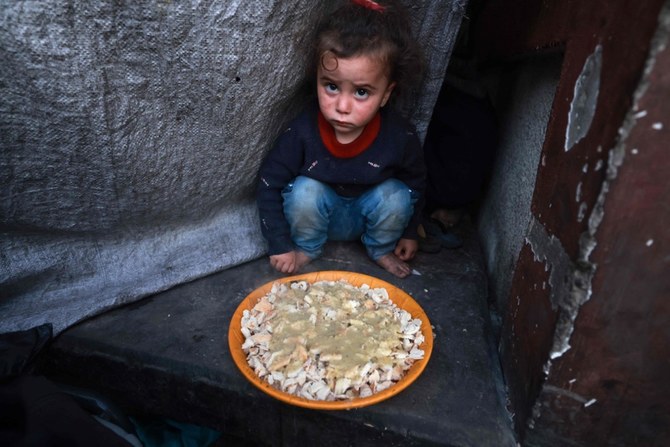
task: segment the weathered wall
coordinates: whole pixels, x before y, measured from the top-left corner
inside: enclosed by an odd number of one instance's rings
[[[491,276],[491,299],[499,309],[505,308],[517,257],[523,244],[526,232],[531,220],[531,201],[547,125],[560,73],[562,58],[559,54],[527,59],[500,67],[485,69],[488,85],[500,124],[500,140],[497,149],[496,162],[487,191],[479,212],[478,230],[483,242],[487,270]]]
[[[563,56],[561,70],[548,121],[531,199],[531,215],[515,260],[508,292],[498,299],[504,318],[499,347],[516,427],[525,445],[667,445],[670,439],[667,403],[670,397],[664,373],[668,366],[670,314],[667,304],[669,288],[667,276],[668,244],[667,172],[668,168],[666,125],[667,107],[661,106],[667,99],[667,43],[669,2],[661,0],[642,2],[628,0],[585,2],[570,1],[520,2],[514,5],[498,0],[489,0],[479,22],[479,57],[488,64],[500,64],[559,51]],[[658,28],[660,40],[652,39]],[[508,278],[493,278],[501,284]]]
[[[659,27],[642,79],[635,92],[634,102],[621,126],[619,139],[609,153],[606,165],[606,179],[601,188],[594,212],[590,215],[588,232],[582,236],[580,263],[593,265],[583,282],[590,288],[584,296],[574,295],[575,305],[580,305],[569,334],[563,335],[569,348],[561,357],[553,358],[548,367],[549,374],[535,405],[533,426],[526,438],[527,445],[626,445],[665,446],[670,443],[670,387],[667,382],[670,363],[670,234],[668,230],[670,223],[670,156],[668,152],[670,105],[670,6],[661,14]]]
[[[259,231],[253,195],[258,166],[278,131],[299,105],[308,37],[314,22],[335,3],[323,1],[199,2],[3,2],[0,8],[0,298],[0,332],[23,329],[49,321],[57,332],[85,317],[169,287],[264,255],[265,246]],[[410,6],[415,26],[428,56],[429,68],[421,91],[405,109],[424,136],[466,2],[455,0],[447,2],[432,1]]]

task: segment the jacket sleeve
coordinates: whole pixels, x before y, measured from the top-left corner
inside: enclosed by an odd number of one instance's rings
[[[282,192],[287,185],[297,176],[304,159],[303,146],[296,131],[289,127],[277,140],[261,166],[256,195],[262,233],[268,243],[268,255],[285,253],[294,249],[290,234],[290,228],[284,214]]]

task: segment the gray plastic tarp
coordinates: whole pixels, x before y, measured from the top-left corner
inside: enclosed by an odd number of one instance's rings
[[[200,1],[78,2],[17,0],[0,3],[0,333],[53,323],[55,333],[84,318],[178,284],[263,256],[266,248],[259,229],[253,195],[259,164],[286,120],[297,111],[297,97],[303,83],[305,53],[313,23],[335,3],[321,0],[245,2],[239,1]],[[407,2],[430,64],[424,84],[408,114],[424,136],[463,13],[465,0]]]

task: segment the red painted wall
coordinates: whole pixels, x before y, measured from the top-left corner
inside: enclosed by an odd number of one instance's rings
[[[595,235],[597,243],[592,258],[596,266],[592,298],[581,307],[570,343],[572,348],[554,363],[538,403],[539,414],[527,439],[541,446],[543,440],[579,441],[580,445],[629,445],[670,446],[670,386],[668,382],[670,367],[670,189],[670,153],[667,148],[670,137],[670,50],[658,52],[652,72],[643,80],[647,88],[638,103],[638,117],[628,135],[624,135],[619,150],[625,154],[615,178],[611,179],[603,207],[603,219]],[[565,390],[580,396],[583,400],[563,394],[555,390]]]
[[[548,237],[558,240],[565,256],[539,260],[532,244],[525,244],[519,255],[504,315],[500,349],[517,430],[527,445],[632,445],[641,441],[648,445],[670,445],[669,387],[661,378],[668,370],[670,336],[669,243],[668,132],[670,119],[660,131],[650,127],[654,119],[661,123],[670,113],[663,98],[669,98],[668,75],[670,68],[667,51],[659,53],[654,69],[648,76],[644,71],[664,1],[601,0],[588,2],[555,0],[507,2],[491,0],[485,2],[476,23],[476,50],[482,65],[493,65],[560,49],[564,55],[562,70],[547,128],[533,197],[532,215]],[[570,151],[565,150],[566,128],[575,85],[585,62],[599,44],[602,48],[602,67],[596,112],[588,133]],[[568,271],[564,284],[546,287],[551,271]],[[569,343],[570,350],[552,360],[550,354],[560,340]],[[626,153],[618,169],[607,171],[609,157]],[[632,110],[636,90],[649,84],[637,110]],[[647,110],[647,116],[633,121],[625,120],[639,110]],[[593,251],[585,250],[584,235],[596,244]],[[599,217],[602,210],[602,221],[589,221],[589,216]]]

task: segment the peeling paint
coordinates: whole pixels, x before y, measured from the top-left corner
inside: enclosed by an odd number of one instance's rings
[[[670,35],[670,3],[666,3],[660,16],[659,27],[652,41],[650,53],[646,63],[641,81],[634,94],[633,106],[624,119],[622,126],[618,130],[619,137],[615,145],[608,153],[606,176],[598,196],[588,220],[587,230],[580,236],[578,260],[573,264],[561,256],[552,259],[552,272],[559,268],[567,276],[570,283],[566,290],[559,290],[552,287],[552,306],[555,302],[560,307],[560,311],[550,356],[543,369],[547,377],[550,373],[552,362],[570,349],[569,342],[580,307],[590,299],[592,292],[592,282],[597,266],[590,258],[597,244],[596,235],[598,228],[604,217],[604,204],[610,185],[616,178],[625,156],[627,139],[637,122],[637,102],[644,95],[649,84],[649,75],[655,63],[656,55],[664,49]],[[533,427],[541,412],[541,400],[538,399],[532,409],[532,416],[528,421],[528,427]],[[542,231],[532,227],[541,225],[533,222],[527,238],[532,243],[537,239],[542,240]],[[543,392],[555,393],[561,389],[545,382],[542,387]],[[596,403],[596,398],[584,402],[582,406],[587,407]],[[648,239],[646,243],[650,247],[653,243],[653,239]],[[536,242],[534,249],[541,249],[542,245]],[[568,264],[573,271],[566,271]],[[597,165],[596,171],[602,167]],[[601,152],[600,145],[597,152]]]
[[[567,152],[588,133],[595,114],[600,85],[600,80],[602,60],[602,45],[597,45],[594,51],[587,59],[575,84],[573,97],[568,115],[568,123],[566,131],[565,150]]]
[[[588,207],[587,203],[586,202],[582,202],[579,207],[578,211],[577,220],[578,222],[582,222],[585,218]]]
[[[596,172],[601,170],[604,164],[603,160],[598,160],[594,169]]]
[[[549,285],[552,291],[550,297],[552,308],[557,311],[568,297],[560,294],[565,290],[569,280],[570,272],[572,268],[570,259],[559,239],[554,236],[547,233],[545,227],[538,221],[534,218],[532,218],[527,231],[527,235],[525,241],[530,248],[536,262],[543,262],[545,265],[545,271],[549,271]]]
[[[588,407],[596,403],[597,401],[597,399],[593,398],[583,404],[584,408]]]
[[[546,391],[555,394],[570,398],[584,405],[591,401],[590,400],[572,391],[550,385],[546,385],[544,389]]]
[[[578,203],[579,203],[581,199],[582,189],[582,182],[579,182],[576,189],[575,201]]]

